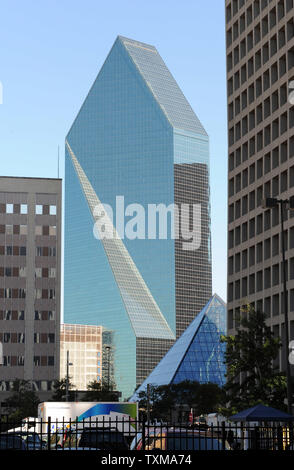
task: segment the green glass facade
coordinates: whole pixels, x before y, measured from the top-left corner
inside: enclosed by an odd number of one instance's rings
[[[98,324],[113,332],[114,350],[114,373],[117,388],[127,399],[155,366],[211,296],[210,226],[209,205],[209,156],[207,135],[155,48],[149,45],[118,36],[66,138],[65,189],[65,263],[64,286],[64,321],[70,323]],[[98,202],[112,206],[115,225],[117,196],[123,197],[125,207],[135,203],[145,208],[147,213],[149,204],[178,204],[182,202],[201,204],[201,244],[199,250],[182,252],[180,240],[175,240],[170,236],[165,239],[138,238],[128,239],[120,226],[115,227],[121,240],[111,241],[97,240],[92,233],[95,217],[93,209]],[[185,265],[190,268],[185,280]],[[125,216],[126,223],[132,218]]]

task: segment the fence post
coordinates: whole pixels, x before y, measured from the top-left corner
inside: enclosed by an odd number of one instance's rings
[[[145,446],[146,448],[145,441],[145,433],[146,435],[145,428],[145,419],[143,419],[142,426],[142,450],[145,451]]]
[[[51,449],[51,417],[48,417],[47,428],[47,437],[48,447],[48,451],[52,450]]]
[[[225,450],[226,448],[226,432],[225,421],[222,421],[222,446],[222,450]]]

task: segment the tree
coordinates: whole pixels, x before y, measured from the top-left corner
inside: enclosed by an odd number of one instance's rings
[[[66,392],[66,378],[63,378],[63,379],[55,381],[53,387],[54,392],[53,393],[52,397],[52,401],[63,401],[65,400]],[[75,392],[70,390],[74,387],[71,381],[69,380],[68,388],[69,390],[69,401],[74,401],[75,399]]]
[[[199,415],[218,411],[219,407],[224,404],[224,395],[223,391],[217,384],[211,383],[201,384],[196,381],[190,381],[186,380],[179,383],[159,386],[157,387],[151,385],[149,388],[149,401],[152,419],[161,419],[171,421],[173,410],[177,410],[181,420],[182,411],[187,410],[194,409],[194,414]],[[139,392],[139,406],[146,414],[148,397],[147,390]]]
[[[286,380],[285,375],[278,372],[277,368],[273,366],[273,362],[277,357],[282,344],[280,338],[274,336],[270,328],[266,323],[266,316],[263,312],[257,311],[249,304],[246,308],[241,311],[240,321],[240,325],[235,336],[226,336],[222,337],[222,341],[226,343],[226,347],[225,360],[227,368],[227,382],[224,388],[227,396],[227,407],[222,411],[227,414],[232,414],[260,403],[270,406],[277,407],[281,409],[285,409],[284,401],[286,397]]]
[[[8,420],[15,423],[20,423],[23,418],[28,417],[37,417],[38,405],[40,402],[39,398],[34,390],[32,390],[31,382],[26,380],[15,379],[13,383],[12,388],[13,393],[11,397],[7,399],[7,406],[12,410],[9,414]]]
[[[92,380],[87,386],[87,391],[83,397],[83,401],[118,401],[118,396],[117,392],[108,389],[108,385],[106,385],[102,382],[103,383],[96,381],[98,380]]]

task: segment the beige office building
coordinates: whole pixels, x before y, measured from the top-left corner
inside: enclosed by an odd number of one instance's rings
[[[14,379],[28,380],[35,391],[50,392],[54,381],[59,378],[60,297],[61,273],[61,205],[62,183],[61,179],[0,177],[0,339],[3,349],[3,363],[1,367],[0,391],[10,393]],[[0,398],[4,400],[7,394],[3,393]]]
[[[249,302],[268,315],[268,321],[275,334],[284,338],[284,312],[281,232],[279,207],[268,209],[262,208],[262,198],[267,197],[286,199],[294,195],[294,107],[289,98],[290,92],[289,85],[294,79],[294,9],[293,0],[226,0],[227,76],[228,108],[228,136],[229,150],[228,173],[228,334],[233,333],[238,323],[240,307]],[[287,210],[285,214],[287,277],[290,339],[294,339],[294,213]],[[284,354],[281,353],[276,363],[280,368],[285,369]]]
[[[101,381],[102,377],[102,327],[98,326],[94,326],[73,324],[62,324],[60,338],[60,379],[64,379],[67,375],[67,357],[71,364],[68,368],[68,374],[74,389],[81,391],[87,390],[87,385],[94,380]]]

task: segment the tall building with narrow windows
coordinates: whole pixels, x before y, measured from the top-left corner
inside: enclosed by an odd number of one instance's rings
[[[53,382],[59,378],[59,356],[61,257],[61,199],[62,183],[60,179],[28,178],[0,177],[0,341],[3,347],[3,363],[1,367],[0,392],[11,392],[14,379],[29,381],[34,391],[47,393],[51,391]],[[6,394],[1,394],[2,399]]]
[[[66,137],[65,190],[65,322],[70,323],[82,323],[101,326],[113,332],[114,352],[114,371],[116,387],[126,399],[148,375],[211,297],[210,209],[209,200],[209,140],[206,132],[154,46],[118,36]],[[100,221],[95,208],[101,204],[104,209],[107,230],[116,235],[110,240],[100,235],[99,241],[93,234],[93,226]],[[156,223],[150,227],[149,206],[156,207]],[[181,216],[189,208],[186,227]],[[175,235],[180,221],[179,238]]]
[[[294,79],[294,0],[226,0],[226,9],[228,124],[229,159],[228,178],[228,332],[233,333],[239,321],[240,307],[249,302],[268,315],[268,321],[275,335],[282,337],[284,346],[284,312],[281,229],[279,208],[263,209],[261,201],[266,197],[288,198],[294,194],[294,107],[289,100],[290,84]],[[286,211],[285,234],[290,338],[294,338],[294,212]],[[275,364],[285,370],[284,354],[282,351]]]
[[[102,370],[103,352],[102,338],[103,330],[101,326],[61,324],[60,339],[60,381],[67,377],[67,369],[70,378],[70,382],[75,390],[81,391],[85,391],[90,383],[94,381],[102,382]]]

